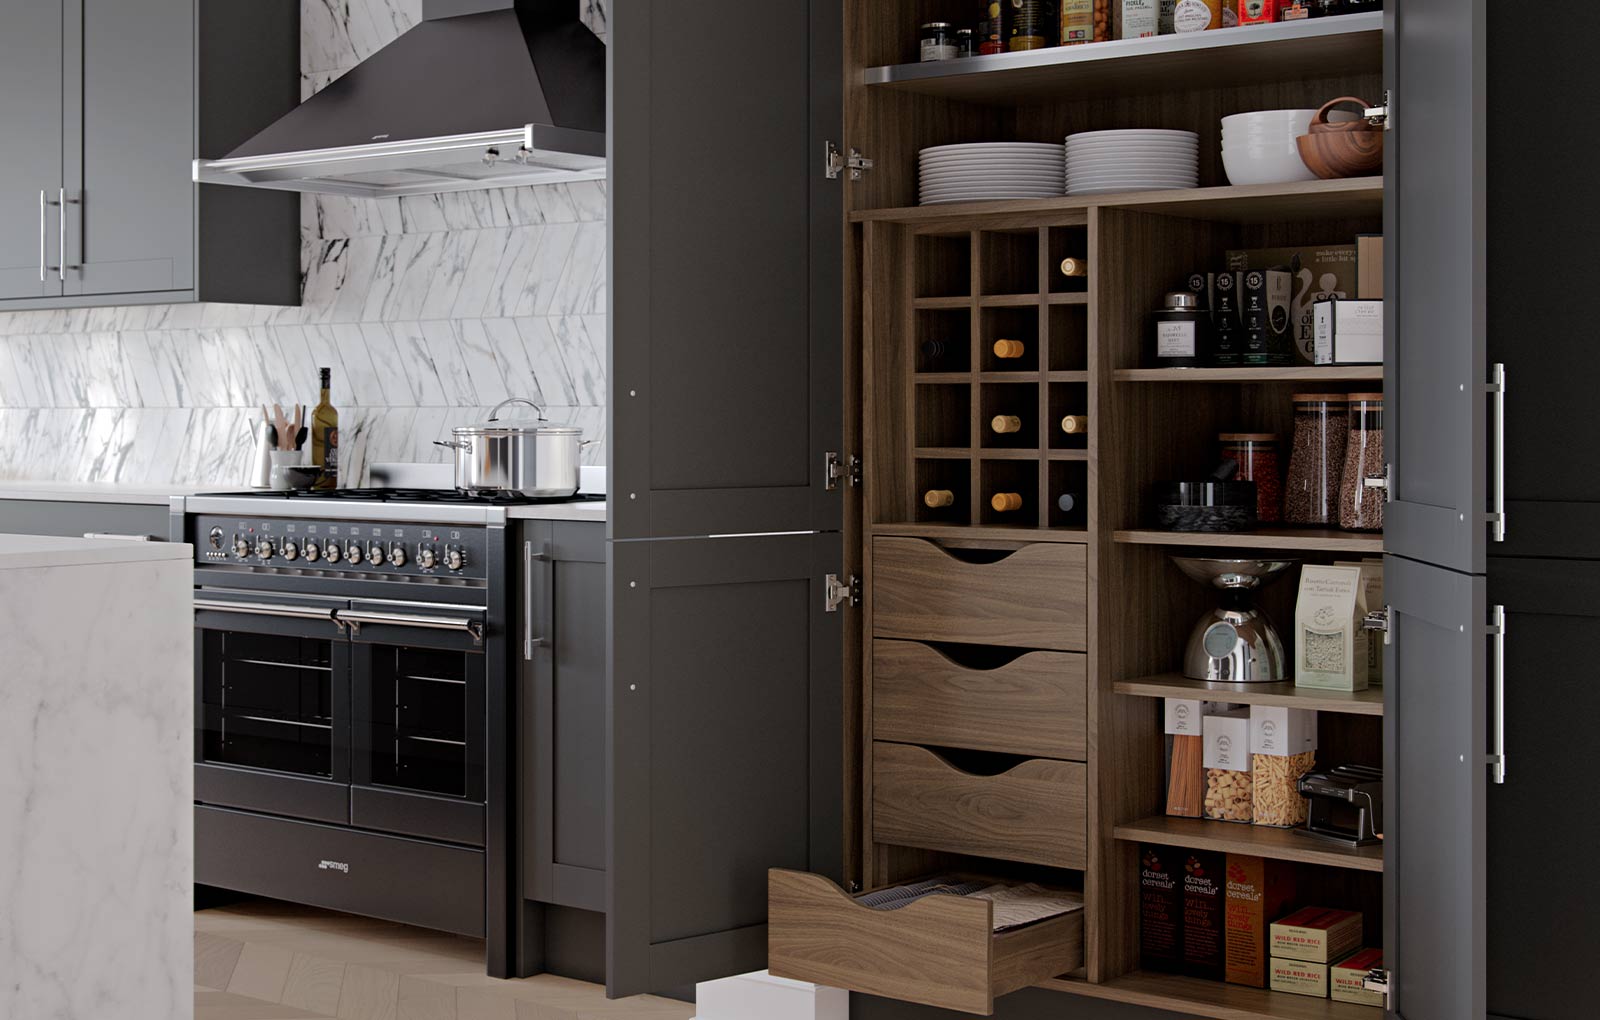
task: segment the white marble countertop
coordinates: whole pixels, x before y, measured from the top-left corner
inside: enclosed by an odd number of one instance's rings
[[[28,480],[0,480],[0,499],[166,505],[173,496],[188,496],[205,489],[194,486],[127,485],[111,483],[88,483]]]
[[[607,519],[609,501],[589,501],[585,502],[508,507],[507,512],[508,519],[533,520],[545,520],[604,523]]]
[[[187,560],[193,555],[187,544],[106,539],[85,539],[24,535],[0,535],[0,569],[23,569],[58,566]]]

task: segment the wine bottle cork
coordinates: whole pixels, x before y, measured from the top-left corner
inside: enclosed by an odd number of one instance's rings
[[[1068,277],[1086,277],[1088,272],[1088,261],[1084,258],[1070,258],[1064,258],[1060,265],[1061,274]]]
[[[996,357],[1003,359],[1015,359],[1023,357],[1025,352],[1025,344],[1020,341],[1005,339],[995,340],[993,347],[993,351]]]
[[[1009,415],[995,415],[990,422],[993,432],[1000,434],[1007,434],[1020,432],[1022,428],[1022,421],[1019,416]]]
[[[945,489],[932,489],[925,492],[924,497],[924,503],[929,508],[940,508],[952,506],[956,500],[953,491]]]
[[[1021,509],[1023,505],[1023,500],[1020,494],[1013,492],[1000,492],[994,494],[991,499],[991,507],[997,512],[1009,512]]]
[[[1067,415],[1062,418],[1060,424],[1062,431],[1069,434],[1085,434],[1088,430],[1088,415]]]

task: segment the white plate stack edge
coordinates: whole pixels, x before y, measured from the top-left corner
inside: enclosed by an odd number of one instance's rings
[[[1061,197],[1065,191],[1064,152],[1060,146],[1047,143],[1000,142],[933,146],[919,151],[919,204]]]
[[[1118,192],[1197,188],[1199,184],[1198,169],[1198,136],[1196,132],[1159,129],[1083,131],[1066,137],[1064,149],[1067,193],[1074,195],[1108,194]]]

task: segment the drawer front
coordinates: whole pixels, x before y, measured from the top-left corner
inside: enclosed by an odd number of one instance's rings
[[[1075,869],[1086,866],[1086,767],[1083,763],[1030,759],[997,776],[977,775],[960,770],[924,747],[878,742],[873,747],[873,839],[878,842]]]
[[[768,944],[771,975],[975,1014],[992,1014],[994,998],[1082,966],[1083,918],[1082,910],[997,936],[993,934],[991,905],[986,901],[954,896],[931,896],[890,911],[864,907],[823,876],[776,869],[769,872]]]
[[[913,641],[876,639],[873,646],[872,735],[879,740],[947,746],[1073,760],[1086,760],[1086,705],[1087,661],[1083,654],[1032,650],[996,668],[972,668],[958,663],[933,647]]]
[[[952,551],[927,540],[895,537],[874,539],[872,570],[873,627],[876,636],[1075,651],[1087,650],[1087,587],[1085,546],[1055,543],[1033,543],[1006,554],[983,551]]]

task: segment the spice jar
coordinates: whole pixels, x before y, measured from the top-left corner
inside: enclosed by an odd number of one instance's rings
[[[1061,0],[1060,27],[1060,44],[1065,46],[1104,41],[1110,39],[1109,16],[1110,0]]]
[[[1383,478],[1385,471],[1383,432],[1383,394],[1352,394],[1350,398],[1349,427],[1339,499],[1339,526],[1347,530],[1375,531],[1383,529],[1385,489],[1365,485],[1368,478]]]
[[[956,31],[956,38],[957,58],[963,58],[975,56],[978,52],[978,45],[974,30],[970,28],[961,28]]]
[[[1008,51],[1021,51],[1045,48],[1052,45],[1051,38],[1054,34],[1055,4],[1050,0],[1005,0],[1006,12],[1006,39]]]
[[[1258,520],[1266,524],[1280,521],[1283,497],[1281,471],[1277,436],[1273,434],[1224,433],[1219,435],[1222,459],[1234,462],[1238,465],[1234,480],[1254,482],[1256,487]]]
[[[1175,33],[1184,33],[1223,28],[1223,0],[1178,0],[1174,8],[1173,21]]]
[[[1284,490],[1283,519],[1287,524],[1329,526],[1338,520],[1337,508],[1349,426],[1349,397],[1341,394],[1293,394],[1294,426],[1288,474]]]
[[[1006,26],[1009,13],[1009,0],[987,0],[983,5],[983,19],[979,22],[977,35],[979,55],[987,55],[1004,52],[1006,47]]]
[[[1201,309],[1198,295],[1188,291],[1175,291],[1165,295],[1164,306],[1152,314],[1154,324],[1150,363],[1154,367],[1170,368],[1181,367],[1198,367],[1205,364],[1210,348],[1210,313]]]
[[[954,25],[948,22],[930,22],[922,25],[920,31],[920,61],[929,62],[955,59],[958,53]]]

